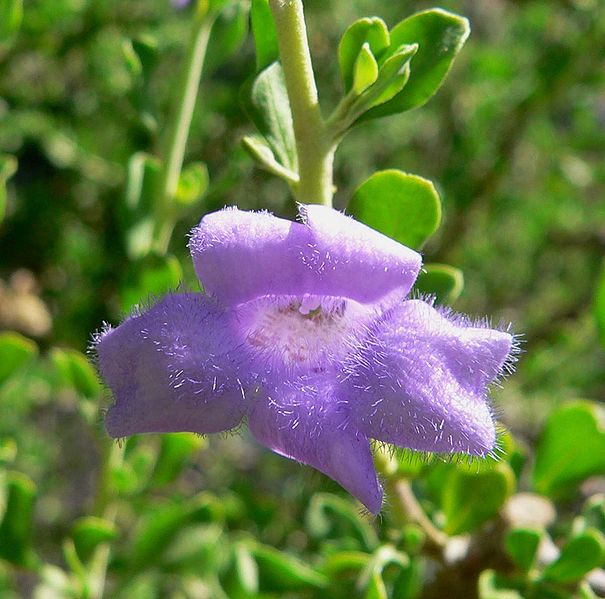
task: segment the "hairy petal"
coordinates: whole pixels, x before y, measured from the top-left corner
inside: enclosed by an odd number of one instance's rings
[[[357,389],[356,416],[358,425],[369,437],[422,451],[461,452],[476,455],[486,455],[495,446],[495,429],[492,412],[487,397],[487,385],[502,372],[513,347],[513,337],[506,332],[475,326],[458,317],[447,317],[422,300],[405,301],[385,317],[375,332],[375,338],[362,349],[349,366],[353,383]]]
[[[421,265],[421,255],[372,229],[332,209],[320,206],[305,206],[300,209],[305,223],[294,222],[278,218],[266,212],[252,212],[229,208],[205,216],[192,233],[189,245],[198,277],[209,294],[228,304],[239,304],[262,296],[277,295],[323,295],[349,298],[364,304],[378,301],[393,293],[402,298],[408,293],[416,278]]]
[[[143,314],[129,318],[119,326],[103,334],[96,345],[101,374],[113,392],[115,400],[106,417],[106,427],[111,437],[121,437],[137,433],[187,431],[201,433],[210,433],[228,430],[238,425],[245,410],[244,393],[247,385],[241,373],[245,371],[246,357],[239,345],[238,337],[231,332],[230,313],[219,307],[215,301],[201,294],[176,294],[167,296]]]
[[[347,402],[338,400],[335,379],[326,375],[310,379],[300,378],[294,382],[278,385],[255,401],[249,416],[249,426],[252,433],[259,442],[280,454],[316,468],[339,483],[345,489],[360,500],[372,513],[379,513],[382,501],[382,489],[378,481],[373,462],[368,437],[350,426],[350,408]]]

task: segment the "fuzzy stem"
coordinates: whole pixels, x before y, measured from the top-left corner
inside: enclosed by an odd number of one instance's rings
[[[291,109],[298,157],[299,182],[291,187],[297,200],[303,203],[315,203],[331,206],[333,193],[333,162],[335,146],[328,132],[321,114],[308,43],[304,17],[302,0],[269,0],[276,28],[281,63],[283,68],[288,96]]]
[[[199,7],[194,22],[183,70],[179,81],[174,90],[174,103],[171,119],[167,128],[167,134],[161,147],[162,167],[155,204],[153,238],[153,249],[162,255],[166,254],[176,219],[175,211],[171,205],[176,193],[183,164],[187,140],[195,106],[209,38],[215,15]]]

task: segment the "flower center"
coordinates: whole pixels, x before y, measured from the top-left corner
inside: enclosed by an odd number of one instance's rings
[[[320,372],[336,360],[347,354],[353,340],[351,334],[365,322],[370,312],[367,308],[351,300],[331,297],[306,296],[301,297],[282,296],[261,298],[240,306],[239,311],[246,341],[253,349],[274,361],[293,367],[307,367]]]

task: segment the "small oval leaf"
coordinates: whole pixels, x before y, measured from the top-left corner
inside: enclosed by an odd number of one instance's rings
[[[514,473],[508,464],[501,462],[491,470],[474,474],[457,468],[450,470],[446,479],[442,494],[442,508],[445,518],[445,531],[449,534],[453,535],[471,531],[493,517],[504,504],[509,495],[513,492],[515,485]]]
[[[439,197],[432,183],[424,178],[397,170],[386,170],[375,173],[356,189],[347,210],[358,220],[409,247],[418,248],[435,232],[439,225],[441,217],[441,207]]]

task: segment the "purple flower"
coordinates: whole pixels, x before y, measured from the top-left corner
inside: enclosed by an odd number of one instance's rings
[[[302,223],[280,219],[268,213],[226,209],[205,216],[192,233],[189,247],[204,293],[169,294],[146,312],[129,317],[124,323],[99,335],[97,346],[100,369],[116,398],[105,419],[109,435],[118,437],[147,432],[191,431],[204,434],[233,429],[246,417],[253,437],[273,451],[313,466],[338,482],[374,513],[380,510],[383,493],[372,461],[370,438],[422,451],[486,455],[495,448],[495,430],[492,411],[487,400],[487,385],[506,369],[514,339],[506,332],[493,330],[417,299],[406,299],[421,267],[421,255],[332,209],[313,205],[301,208]]]

